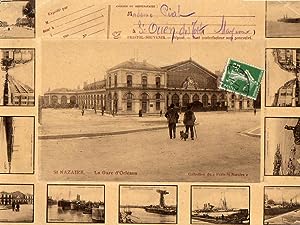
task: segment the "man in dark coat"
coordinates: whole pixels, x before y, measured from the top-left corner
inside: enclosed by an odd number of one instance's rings
[[[185,126],[186,130],[187,135],[188,134],[190,129],[191,135],[191,139],[194,140],[194,125],[196,118],[194,112],[193,113],[191,105],[188,105],[187,107],[187,111],[185,112],[183,122]]]
[[[179,114],[178,113],[174,107],[176,106],[172,103],[170,106],[170,107],[165,114],[165,116],[168,120],[169,133],[170,139],[174,138],[175,140],[176,136],[176,123],[177,123],[179,118]]]

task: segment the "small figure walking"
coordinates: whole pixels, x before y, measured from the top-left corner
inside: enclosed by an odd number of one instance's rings
[[[191,135],[191,139],[194,140],[194,126],[196,119],[194,112],[192,110],[192,106],[189,104],[187,107],[187,111],[185,112],[183,122],[185,126],[186,130],[187,135],[188,134],[190,129]]]
[[[177,111],[174,109],[175,105],[172,103],[166,113],[165,116],[166,117],[168,121],[169,133],[170,139],[175,139],[176,137],[176,123],[178,123],[179,115]]]
[[[104,108],[102,108],[101,113],[103,117],[104,114]]]
[[[139,113],[139,117],[142,117],[142,110],[140,108],[138,115]]]
[[[95,114],[97,114],[97,111],[95,106],[94,109]]]
[[[163,113],[161,109],[160,111],[160,116],[161,118]]]
[[[256,115],[256,108],[254,108],[254,115]]]
[[[83,117],[84,114],[84,108],[82,108],[81,113]]]
[[[15,211],[15,202],[13,200],[12,205],[12,211]]]

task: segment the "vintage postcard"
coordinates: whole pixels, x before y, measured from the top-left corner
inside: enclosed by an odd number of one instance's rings
[[[82,224],[99,223],[111,225],[120,224],[250,224],[299,224],[297,194],[300,171],[299,137],[300,129],[300,85],[299,81],[300,51],[300,1],[284,0],[190,0],[186,1],[134,0],[87,0],[83,1],[65,0],[0,0],[0,52],[1,62],[0,109],[0,223],[65,224]]]
[[[269,225],[277,225],[298,224],[299,222],[299,203],[297,199],[300,194],[299,186],[278,186],[274,187],[268,186],[265,187],[264,200],[264,224]]]
[[[283,38],[300,37],[300,29],[299,31],[300,25],[300,1],[284,1],[278,0],[280,1],[266,1],[266,37],[271,38]]]
[[[300,157],[299,153],[300,137],[300,118],[291,118],[280,117],[276,118],[265,118],[265,141],[265,175],[284,176],[300,176]]]
[[[250,194],[249,187],[244,187],[216,186],[192,186],[191,191],[191,223],[194,224],[210,225],[217,224],[250,224]]]
[[[30,49],[14,48],[10,49],[2,48],[0,51],[2,55],[1,60],[1,86],[0,91],[4,94],[0,96],[0,106],[35,106],[35,49]]]
[[[34,165],[35,129],[34,117],[8,116],[1,116],[0,119],[1,151],[0,166],[0,173],[7,174],[30,174],[34,173]]]
[[[121,185],[119,188],[119,223],[124,224],[129,224],[133,223],[142,224],[173,224],[177,223],[177,186],[147,186]]]
[[[33,223],[34,219],[34,185],[26,185],[0,184],[0,223]]]
[[[36,23],[35,14],[35,0],[1,0],[0,5],[0,39],[15,38],[13,39],[22,38],[34,38],[35,34],[35,21]]]
[[[50,223],[104,223],[105,219],[105,200],[104,202],[105,195],[104,186],[88,185],[48,185],[47,210],[47,222]]]
[[[254,43],[245,44],[217,43],[195,44],[189,43],[153,43],[151,49],[145,42],[132,44],[89,41],[84,42],[72,41],[50,41],[43,42],[43,56],[49,59],[42,66],[42,101],[40,109],[41,119],[39,129],[40,169],[43,179],[76,180],[92,180],[96,179],[116,181],[120,180],[141,181],[237,181],[258,182],[260,175],[260,111],[261,99],[259,94],[256,100],[218,88],[227,59],[231,57],[263,67],[263,49],[261,49],[261,58],[243,54],[260,47]],[[171,128],[167,117],[173,110],[178,116],[175,128]],[[196,120],[188,123],[192,129],[188,130],[185,121],[185,115],[190,109]],[[82,64],[84,58],[89,58],[89,64]],[[218,54],[223,46],[231,47]],[[54,155],[63,155],[59,159]]]
[[[299,68],[300,54],[300,48],[276,48],[274,49],[266,49],[266,106],[281,107],[296,107],[300,106],[299,96],[300,98],[299,89],[299,77],[298,73],[300,72]]]

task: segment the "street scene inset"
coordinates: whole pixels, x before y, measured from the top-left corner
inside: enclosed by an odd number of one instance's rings
[[[0,26],[0,39],[3,38],[34,38],[35,34],[35,0],[12,0],[10,1],[2,1],[0,5],[0,19],[1,17]]]
[[[0,185],[0,222],[14,222],[32,223],[34,214],[33,213],[34,196],[33,195],[33,185]]]

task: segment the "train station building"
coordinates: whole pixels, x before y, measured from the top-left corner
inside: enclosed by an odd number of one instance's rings
[[[221,76],[220,72],[213,73],[201,65],[190,58],[190,59],[170,65],[161,67],[151,64],[146,61],[139,62],[133,59],[123,62],[107,70],[104,80],[96,81],[92,83],[84,83],[82,89],[78,88],[73,90],[64,88],[49,90],[43,95],[43,107],[53,107],[57,108],[76,107],[89,109],[96,108],[98,111],[104,109],[106,113],[119,114],[137,114],[141,109],[143,113],[150,114],[156,114],[162,111],[166,111],[168,106],[172,103],[177,107],[184,110],[188,104],[192,104],[195,111],[239,110],[249,110],[254,108],[254,101],[251,99],[221,90],[218,87]]]

